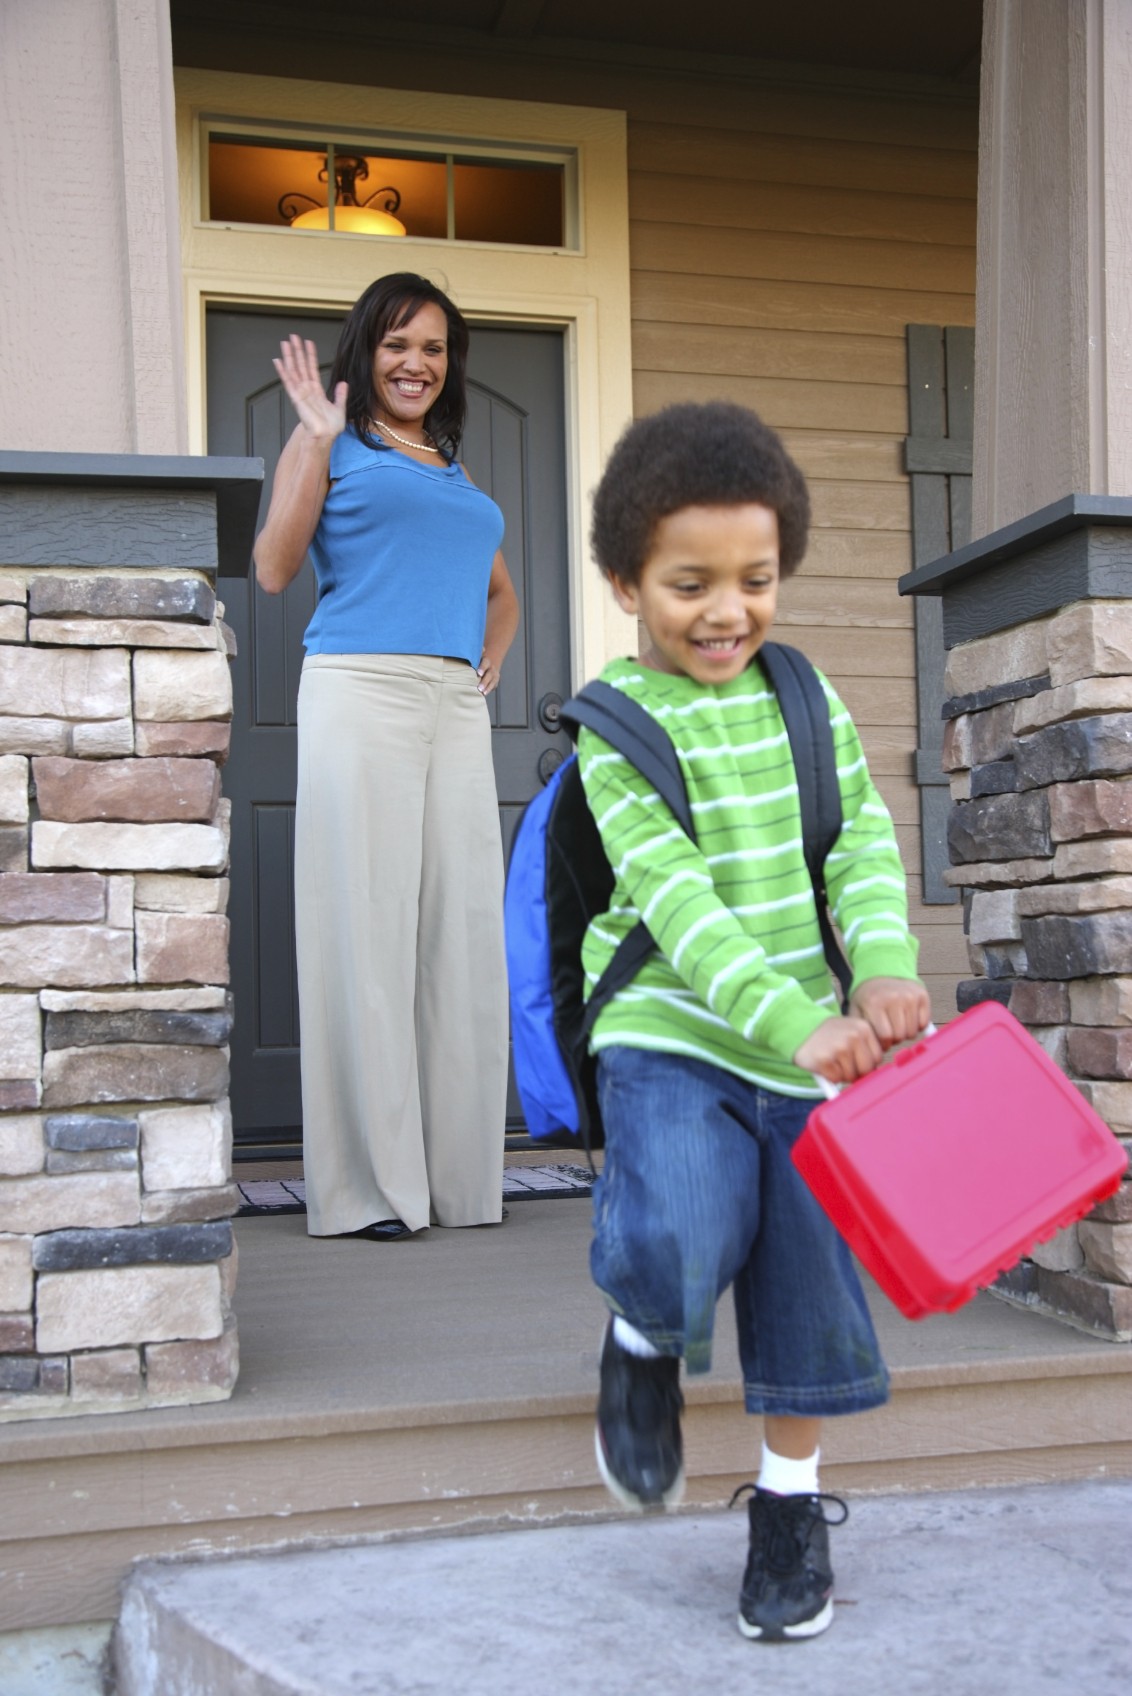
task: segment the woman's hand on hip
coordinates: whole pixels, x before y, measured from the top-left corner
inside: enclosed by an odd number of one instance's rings
[[[317,350],[313,341],[303,341],[297,334],[293,334],[281,344],[281,356],[273,361],[274,367],[304,429],[315,439],[332,440],[342,433],[346,426],[346,405],[348,386],[345,382],[337,383],[332,397],[327,395],[322,383]]]
[[[481,661],[475,669],[479,681],[477,686],[480,693],[486,697],[497,688],[500,680],[500,667],[490,657],[485,650],[481,657]]]
[[[516,633],[519,621],[519,604],[502,553],[497,551],[493,560],[488,586],[486,615],[481,659],[476,669],[480,692],[486,697],[498,686],[502,662]]]

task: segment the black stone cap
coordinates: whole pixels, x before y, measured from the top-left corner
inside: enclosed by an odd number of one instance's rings
[[[43,492],[53,486],[98,488],[128,493],[133,490],[216,494],[217,568],[220,576],[245,577],[248,573],[264,476],[263,459],[212,456],[63,453],[0,451],[0,484],[19,484]]]
[[[1110,527],[1132,525],[1132,497],[1071,494],[1013,523],[900,577],[897,586],[902,595],[938,595],[962,580],[1073,531],[1095,524]]]

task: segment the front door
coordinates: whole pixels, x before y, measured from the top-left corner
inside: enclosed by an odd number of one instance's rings
[[[231,879],[232,979],[237,1016],[232,1041],[232,1108],[237,1143],[258,1148],[293,1145],[301,1138],[298,1011],[293,936],[293,826],[296,762],[295,714],[304,630],[314,605],[314,577],[308,563],[283,595],[270,597],[254,586],[254,578],[222,578],[217,588],[237,640],[232,747],[223,786],[232,803]],[[521,625],[490,704],[494,761],[505,851],[523,807],[548,773],[565,735],[553,729],[555,704],[570,692],[566,523],[563,337],[552,330],[473,329],[469,361],[469,415],[462,453],[471,477],[502,506],[506,524],[504,551],[523,611]],[[265,459],[262,522],[279,453],[296,420],[270,364],[282,336],[293,330],[315,342],[328,376],[341,318],[217,309],[208,313],[208,452]],[[513,1085],[508,1104],[508,1123],[522,1123]]]

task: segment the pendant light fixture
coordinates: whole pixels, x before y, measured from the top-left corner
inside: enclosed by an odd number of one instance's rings
[[[293,228],[333,229],[351,233],[402,237],[407,234],[406,227],[394,214],[399,210],[401,197],[396,187],[384,186],[358,202],[355,184],[368,178],[369,168],[364,156],[334,152],[325,156],[318,180],[328,183],[333,172],[335,193],[333,206],[319,204],[312,196],[295,191],[286,192],[278,201],[278,211]],[[303,203],[307,203],[307,210],[301,210]]]

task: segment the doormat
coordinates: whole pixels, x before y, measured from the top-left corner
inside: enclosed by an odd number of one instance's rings
[[[567,1164],[539,1166],[510,1166],[503,1170],[503,1199],[507,1202],[528,1199],[587,1196],[592,1192],[593,1175],[587,1167]],[[252,1180],[236,1183],[242,1201],[235,1217],[306,1213],[305,1182],[300,1179],[280,1180]]]

